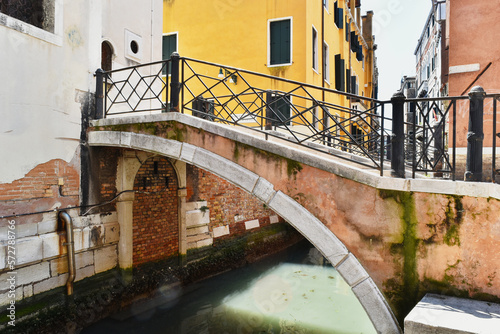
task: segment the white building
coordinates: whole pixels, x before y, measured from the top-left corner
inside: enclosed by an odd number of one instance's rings
[[[7,255],[7,229],[11,224],[16,226],[16,245],[15,268],[19,274],[15,286],[15,299],[19,300],[66,284],[68,267],[60,264],[66,260],[60,250],[64,248],[58,235],[56,213],[46,211],[80,205],[85,191],[82,187],[89,172],[86,168],[85,120],[93,109],[96,86],[94,72],[103,65],[107,69],[124,67],[161,59],[163,2],[159,0],[142,1],[124,0],[34,0],[30,1],[3,1],[0,5],[0,71],[2,78],[0,85],[0,279],[0,306],[9,303],[7,277],[11,270]],[[105,217],[80,217],[80,211],[74,209],[69,212],[75,223],[75,246],[77,254],[76,281],[117,266],[117,243],[119,232],[116,213],[111,212]],[[95,228],[105,238],[104,244],[88,237]]]
[[[446,15],[445,4],[440,1],[433,0],[433,5],[419,39],[414,53],[416,57],[417,96],[422,97],[437,97],[446,95],[446,90],[443,84],[442,73],[442,53],[444,42],[443,30],[445,26]]]

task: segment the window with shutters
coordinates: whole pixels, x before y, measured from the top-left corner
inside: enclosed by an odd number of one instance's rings
[[[292,18],[286,18],[284,19],[276,19],[268,21],[268,39],[269,43],[268,48],[268,66],[275,66],[292,65]]]
[[[172,53],[177,51],[178,47],[178,33],[173,33],[169,34],[163,35],[162,44],[162,60],[166,60],[170,59]],[[165,75],[170,75],[170,63],[168,63],[163,69],[162,74]]]
[[[330,63],[329,58],[330,60],[329,53],[329,47],[327,43],[325,42],[323,42],[323,63],[324,79],[329,85],[330,81]]]
[[[313,25],[312,30],[312,58],[313,56],[312,62],[312,66],[315,71],[318,71],[318,34],[316,30]]]

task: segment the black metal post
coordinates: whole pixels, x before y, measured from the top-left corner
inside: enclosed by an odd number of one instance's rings
[[[94,119],[100,119],[104,118],[104,110],[103,106],[104,98],[104,72],[101,68],[97,69],[95,73],[96,79],[96,94],[95,92],[96,105]]]
[[[437,125],[433,125],[434,137],[434,152],[433,163],[434,165],[433,170],[437,172],[434,173],[434,177],[442,177],[443,175],[442,171],[443,167],[444,145],[443,134],[444,124],[442,118]]]
[[[404,150],[404,105],[406,97],[402,91],[396,92],[391,99],[393,115],[392,126],[392,137],[391,144],[392,148],[391,161],[391,175],[396,177],[403,178],[405,177]]]
[[[270,106],[272,102],[272,93],[271,91],[267,91],[266,94],[266,106],[265,130],[272,130],[272,124],[273,114]]]
[[[180,56],[176,51],[171,54],[171,76],[170,81],[171,79],[170,87],[171,85],[170,96],[170,107],[169,111],[174,112],[179,112],[179,95],[180,91],[179,72],[179,66]]]
[[[467,137],[467,153],[466,164],[465,181],[482,181],[482,155],[484,134],[483,131],[483,109],[485,93],[484,88],[477,86],[472,88],[469,94],[470,104],[469,121]]]
[[[412,153],[411,151],[412,159],[412,178],[415,179],[417,166],[417,145],[416,138],[417,131],[416,127],[417,123],[417,106],[416,102],[411,102],[410,105],[410,111],[412,127],[412,132],[410,137],[411,139],[411,147]]]

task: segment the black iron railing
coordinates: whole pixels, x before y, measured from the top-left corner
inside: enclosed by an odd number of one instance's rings
[[[97,97],[96,118],[113,117],[131,113],[140,114],[178,111],[215,122],[244,128],[264,134],[265,138],[274,137],[300,145],[378,170],[382,176],[390,163],[391,174],[400,177],[416,177],[420,175],[456,179],[457,104],[470,96],[457,97],[408,99],[401,94],[396,94],[391,101],[383,101],[237,68],[178,56],[175,52],[169,60],[104,72],[99,69],[96,73],[98,83],[96,93]],[[495,95],[487,95],[482,97],[492,99],[496,126],[496,104],[500,97]],[[492,178],[495,179],[495,158],[496,140],[493,139]],[[405,123],[405,113],[410,116]],[[496,135],[496,127],[492,130]]]

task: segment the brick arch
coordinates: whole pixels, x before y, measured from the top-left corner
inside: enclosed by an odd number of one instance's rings
[[[156,156],[146,160],[139,169],[135,177],[133,188],[135,192],[133,207],[133,220],[132,224],[133,238],[133,251],[132,260],[134,266],[153,261],[161,260],[178,255],[179,251],[178,197],[177,199],[178,182],[175,170],[171,163],[165,157]]]
[[[325,224],[323,223],[298,202],[281,191],[277,191],[271,182],[234,162],[201,147],[175,140],[162,138],[158,136],[117,131],[98,131],[89,133],[89,145],[94,146],[115,146],[149,152],[185,162],[196,166],[214,174],[230,182],[258,198],[277,214],[283,218],[312,243],[337,270],[351,288],[370,318],[377,332],[387,334],[400,334],[401,330],[391,309],[376,284],[357,259]]]

